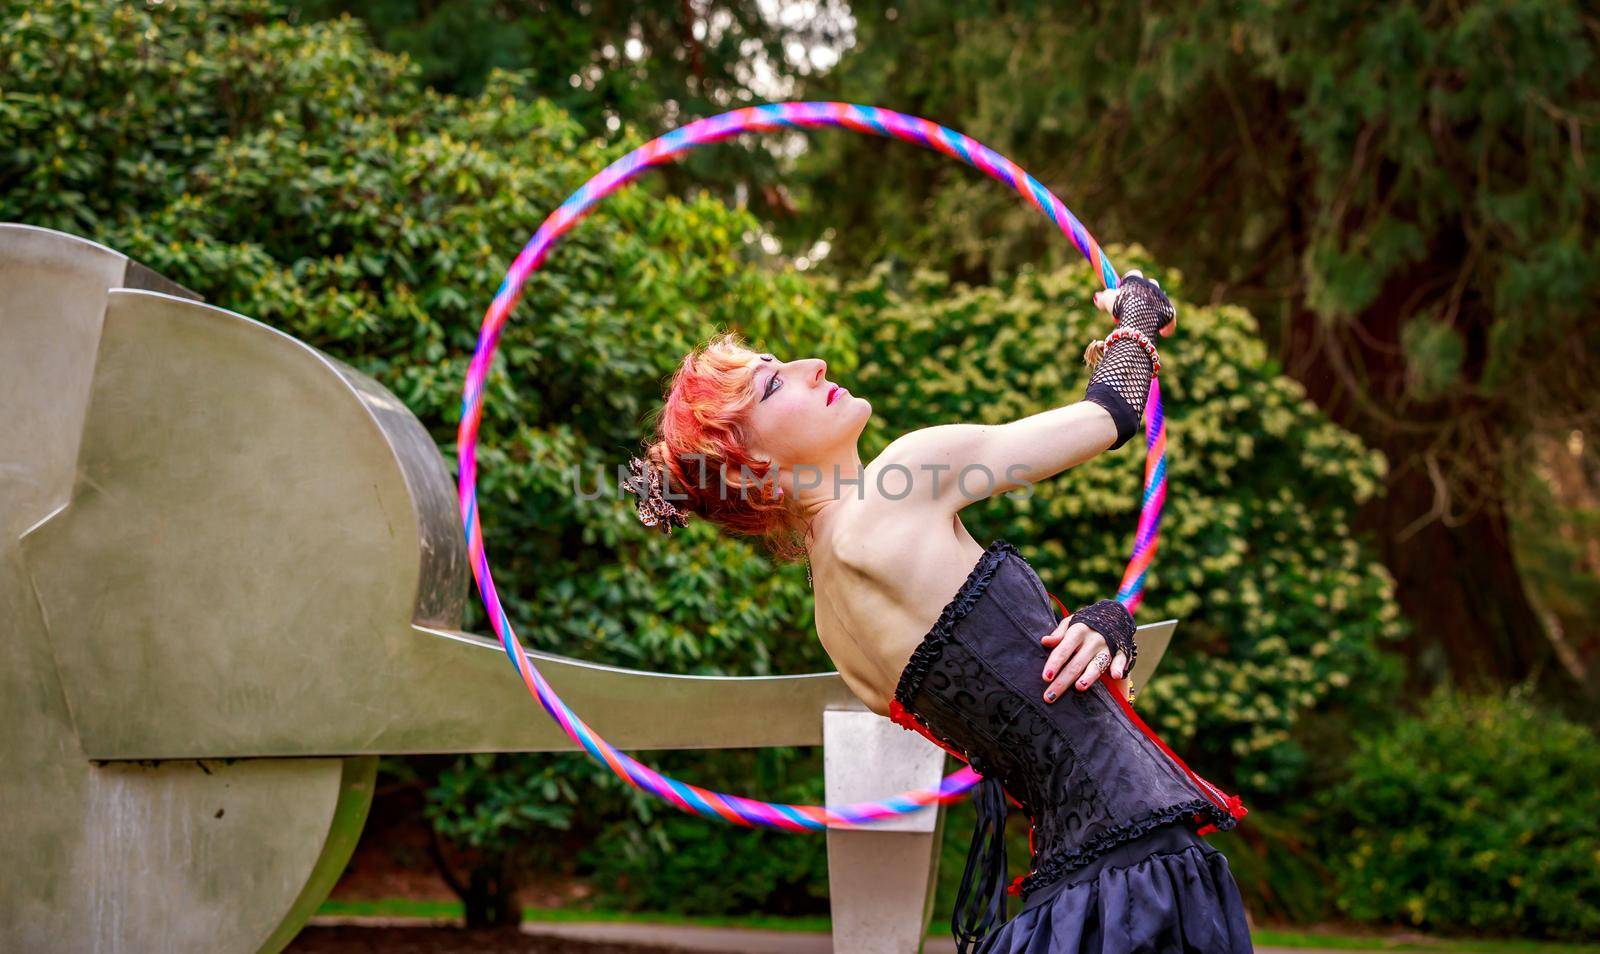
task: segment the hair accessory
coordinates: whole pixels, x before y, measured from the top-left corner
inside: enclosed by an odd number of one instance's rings
[[[652,468],[646,460],[633,456],[629,462],[631,476],[620,484],[622,489],[638,496],[637,507],[638,518],[645,526],[659,526],[665,533],[670,534],[674,526],[683,527],[687,524],[685,513],[665,499],[661,474],[659,470]]]

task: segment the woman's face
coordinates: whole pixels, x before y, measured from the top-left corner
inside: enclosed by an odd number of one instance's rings
[[[755,402],[748,412],[747,424],[751,435],[751,450],[787,468],[808,464],[829,465],[853,457],[858,438],[872,412],[870,403],[828,380],[826,363],[816,357],[783,362],[771,353],[755,353],[751,359]]]

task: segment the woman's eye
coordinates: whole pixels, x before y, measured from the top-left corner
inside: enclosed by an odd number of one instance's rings
[[[778,382],[778,376],[775,372],[770,378],[763,397],[764,399],[774,391]]]

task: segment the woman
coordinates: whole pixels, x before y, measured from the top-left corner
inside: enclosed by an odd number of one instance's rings
[[[928,737],[984,776],[972,793],[980,816],[951,924],[960,950],[1015,952],[1242,952],[1252,950],[1240,897],[1224,857],[1199,836],[1234,826],[1244,807],[1188,770],[1134,715],[1119,690],[1135,662],[1132,616],[1117,602],[1104,599],[1059,621],[1039,576],[1006,540],[980,547],[959,520],[959,510],[979,499],[1035,483],[1125,442],[1136,432],[1158,359],[1153,339],[1172,333],[1176,311],[1158,284],[1131,270],[1116,290],[1099,293],[1094,303],[1114,316],[1119,327],[1084,356],[1094,367],[1084,400],[1001,425],[948,424],[907,433],[863,467],[856,442],[872,410],[868,401],[829,381],[825,362],[749,351],[726,334],[687,358],[674,376],[653,440],[625,487],[639,494],[640,520],[669,532],[694,512],[732,533],[762,537],[781,559],[806,555],[814,582],[816,632],[848,686],[872,710]],[[1008,891],[1023,898],[1022,912],[1006,920],[1004,821],[1008,799],[1030,817],[1031,868]]]

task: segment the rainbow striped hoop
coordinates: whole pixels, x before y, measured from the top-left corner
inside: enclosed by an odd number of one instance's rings
[[[545,220],[514,261],[486,313],[465,383],[458,437],[458,490],[460,511],[468,540],[471,567],[494,631],[528,689],[572,740],[631,784],[654,794],[684,811],[741,825],[803,831],[848,828],[960,798],[982,778],[968,766],[950,775],[935,788],[907,791],[879,801],[833,806],[770,803],[711,791],[662,775],[608,744],[567,707],[525,654],[499,601],[484,545],[477,506],[477,443],[486,377],[502,331],[529,275],[543,264],[553,246],[603,199],[652,166],[674,160],[688,150],[747,132],[837,126],[873,135],[907,141],[948,155],[1009,186],[1046,215],[1083,253],[1108,289],[1117,287],[1118,276],[1094,239],[1061,200],[1014,162],[962,134],[924,119],[884,109],[831,102],[790,102],[740,109],[694,122],[657,138],[616,161],[584,184]],[[1146,411],[1147,451],[1143,500],[1132,554],[1116,598],[1133,613],[1141,603],[1146,573],[1156,550],[1166,487],[1164,419],[1158,382],[1153,377]]]

